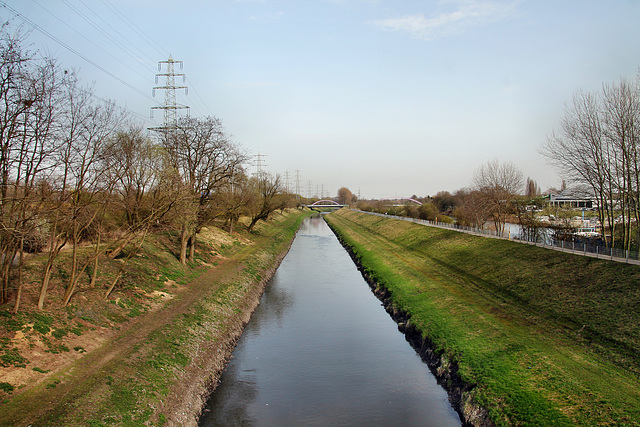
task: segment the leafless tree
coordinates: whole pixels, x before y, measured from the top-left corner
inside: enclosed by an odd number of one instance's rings
[[[212,117],[200,118],[186,117],[179,119],[176,131],[165,133],[163,142],[172,166],[181,178],[185,188],[186,196],[182,203],[183,215],[180,219],[181,237],[180,261],[185,265],[188,251],[189,260],[193,262],[196,246],[196,235],[204,225],[211,221],[217,209],[212,209],[211,203],[218,188],[232,181],[235,175],[242,172],[242,163],[247,160],[247,156],[243,154],[225,131],[220,120]]]
[[[119,208],[125,215],[124,222],[129,226],[134,226],[142,221],[148,208],[147,203],[147,196],[159,183],[164,158],[161,147],[154,144],[150,138],[144,134],[142,127],[133,125],[128,128],[117,132],[109,147],[108,162],[105,166],[109,171],[112,180],[116,183],[115,192],[118,196],[116,202]]]
[[[251,232],[259,220],[267,220],[273,212],[280,208],[281,202],[279,196],[284,191],[281,180],[280,175],[273,176],[263,173],[256,177],[253,177],[250,181],[253,191],[254,197],[248,207],[249,213],[251,220],[247,230]]]
[[[531,198],[539,196],[541,193],[541,191],[535,180],[532,179],[528,177],[526,181],[525,190],[525,196]]]
[[[605,138],[614,153],[613,181],[622,218],[622,236],[624,248],[630,249],[632,241],[632,219],[635,224],[640,224],[640,201],[638,195],[640,188],[640,165],[638,161],[638,149],[640,149],[640,84],[622,78],[618,84],[603,85],[603,109],[605,128]],[[640,229],[636,228],[636,244],[640,243],[639,235]]]
[[[585,183],[591,187],[597,200],[599,208],[599,219],[603,225],[607,219],[611,230],[615,227],[613,208],[615,204],[613,198],[614,193],[612,184],[614,157],[613,152],[604,137],[605,130],[603,114],[599,95],[579,91],[574,96],[570,104],[565,105],[565,112],[561,124],[563,132],[559,135],[553,134],[543,147],[542,152],[563,174],[572,184]]]
[[[247,207],[256,198],[247,176],[243,173],[237,173],[234,178],[223,185],[217,190],[212,201],[220,211],[222,216],[226,220],[229,233],[232,233],[237,222],[241,216],[247,212]]]
[[[37,58],[22,49],[20,34],[10,35],[8,25],[4,24],[0,29],[0,234],[0,273],[1,289],[0,302],[8,302],[10,288],[9,281],[15,258],[19,255],[17,290],[14,312],[19,309],[22,286],[22,271],[25,245],[33,247],[41,220],[40,213],[41,201],[37,196],[37,189],[52,165],[46,162],[52,150],[52,130],[56,113],[58,81],[56,63],[45,58]]]
[[[124,122],[126,115],[111,102],[96,101],[91,90],[80,87],[77,81],[67,81],[65,94],[68,100],[67,119],[64,123],[66,131],[66,147],[63,167],[69,180],[70,188],[69,206],[71,218],[66,222],[70,225],[68,233],[72,249],[72,259],[70,269],[70,278],[63,299],[63,305],[67,305],[76,288],[78,274],[84,271],[93,257],[90,257],[79,270],[78,249],[83,235],[95,224],[96,219],[103,216],[109,198],[104,195],[110,194],[115,183],[104,167],[104,159],[109,153],[110,138]]]
[[[577,92],[574,96],[572,102],[565,107],[561,134],[549,137],[541,152],[574,184],[587,184],[592,190],[597,201],[599,221],[611,234],[610,245],[615,247],[617,239],[617,229],[621,228],[622,245],[629,250],[634,237],[636,246],[640,243],[637,225],[636,233],[632,236],[632,227],[640,218],[640,203],[638,195],[640,188],[638,153],[640,146],[640,82],[623,79],[618,83],[604,86],[600,93]],[[623,216],[621,223],[616,220],[619,215]]]
[[[167,156],[163,148],[144,135],[141,127],[133,125],[127,129],[117,132],[110,143],[104,166],[109,175],[109,181],[114,183],[114,197],[112,197],[112,207],[123,214],[119,238],[114,241],[108,250],[108,256],[112,259],[118,256],[129,243],[138,239],[148,223],[160,221],[178,201],[181,186],[174,170],[168,166]],[[163,194],[157,194],[161,187]]]
[[[474,174],[474,185],[476,190],[480,192],[489,207],[489,211],[497,232],[503,234],[507,217],[510,212],[510,204],[522,190],[523,182],[523,175],[512,162],[501,163],[496,160],[492,160],[486,164],[479,167]]]
[[[478,190],[465,188],[456,191],[455,196],[458,201],[458,205],[454,208],[453,215],[456,219],[458,224],[463,225],[468,225],[476,228],[483,229],[490,217],[490,201]]]
[[[108,287],[104,297],[107,299],[118,283],[130,259],[142,246],[150,230],[172,215],[182,216],[180,206],[184,193],[182,183],[174,168],[170,167],[167,154],[163,148],[144,135],[140,127],[133,126],[117,133],[109,148],[108,162],[105,168],[110,171],[111,179],[116,185],[112,203],[117,211],[121,211],[124,219],[121,224],[120,237],[112,240],[105,250],[110,258],[116,258],[128,245],[130,249],[124,259],[117,274]]]

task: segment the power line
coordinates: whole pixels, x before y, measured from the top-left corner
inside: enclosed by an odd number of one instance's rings
[[[141,119],[150,123],[156,123],[152,119],[146,116],[140,114],[125,107],[118,105],[112,100],[107,100],[97,95],[91,91],[83,88],[79,88],[79,90],[87,94],[92,97],[97,99],[107,104],[113,104],[117,108],[132,115],[134,115]]]
[[[147,66],[135,55],[115,38],[111,36],[111,32],[117,34],[130,45],[134,47],[139,52],[151,61],[156,62],[147,53],[124,37],[117,29],[106,21],[82,0],[78,0],[86,8],[105,24],[112,31],[106,31],[95,21],[80,11],[67,0],[60,0],[64,3],[84,20],[95,27],[109,40],[124,52],[142,64]],[[115,14],[130,28],[145,39],[153,40],[145,34],[134,24],[114,6],[107,1],[103,0],[103,3]],[[192,98],[198,108],[204,116],[208,112],[212,115],[206,103],[191,82],[191,91],[195,94],[195,98]],[[142,76],[143,75],[125,64],[128,68]]]
[[[67,0],[61,0],[66,6],[88,23],[119,49],[133,58],[139,63],[146,67],[148,65],[117,39],[110,34],[116,34],[133,46],[151,61],[155,61],[144,51],[140,49],[127,39],[115,28],[104,19],[82,0],[78,1],[110,29],[106,30],[102,25],[81,11]],[[90,59],[19,12],[8,5],[3,1],[1,5],[18,17],[63,47],[106,74],[158,105],[159,103],[135,87]],[[147,35],[108,0],[102,0],[106,7],[119,19],[155,50],[162,52],[163,48]],[[100,46],[63,20],[36,0],[31,0],[38,6],[102,52],[106,54],[122,65],[143,78],[147,78],[146,74],[141,73]],[[196,96],[190,97],[203,115],[207,114],[213,116],[211,110],[194,85],[190,83],[192,93]]]
[[[147,56],[151,63],[155,62],[152,58],[148,57],[146,53],[138,48],[121,35],[119,31],[112,26],[90,8],[81,0],[80,1],[89,11],[95,15],[111,29],[109,30],[105,29],[97,22],[78,9],[67,0],[60,0],[69,8],[98,31],[108,40],[125,53],[135,60],[146,66],[149,65],[142,62],[139,58],[137,54],[135,54],[128,48],[113,36],[112,34],[117,34],[124,39],[144,56]]]
[[[193,83],[192,79],[189,79],[189,84],[193,93],[194,93],[197,99],[193,99],[195,100],[197,105],[198,103],[200,107],[204,107],[203,110],[204,113],[208,113],[208,115],[213,116],[213,114],[206,103],[199,94],[199,93]]]
[[[140,36],[152,47],[157,50],[161,57],[167,56],[168,52],[164,50],[164,47],[157,43],[154,39],[150,37],[133,22],[124,14],[117,9],[109,0],[102,0],[103,4],[104,4],[110,9],[127,25],[135,32]]]
[[[130,55],[135,59],[142,64],[146,66],[150,64],[155,64],[155,59],[150,56],[147,51],[143,50],[136,44],[129,40],[129,38],[122,34],[118,29],[113,26],[107,21],[99,14],[95,12],[92,8],[88,6],[84,0],[79,0],[82,4],[107,26],[125,42],[129,44],[129,45],[143,56],[147,58],[148,62],[149,63],[145,63],[139,59],[137,55]]]
[[[155,50],[162,56],[168,56],[164,48],[151,37],[150,37],[114,5],[108,0],[102,0],[103,5],[104,4],[116,15],[132,30],[136,33]],[[204,99],[200,95],[199,91],[190,78],[189,84],[191,91],[196,97],[192,98],[195,103],[197,108],[200,109],[203,114],[214,115]],[[83,0],[79,0],[84,3],[86,8],[87,7]]]
[[[9,6],[4,2],[2,2],[2,6],[18,17],[38,30],[43,34],[51,39],[63,47],[111,77],[137,93],[157,104],[158,102],[146,94],[142,92],[135,87],[85,56],[50,33],[28,18]]]
[[[31,0],[36,4],[59,21],[77,34],[100,50],[114,59],[124,66],[128,68],[142,77],[146,78],[149,76],[143,74],[138,71],[134,69],[124,62],[100,46],[80,32],[68,24],[52,12],[42,5],[35,0]]]

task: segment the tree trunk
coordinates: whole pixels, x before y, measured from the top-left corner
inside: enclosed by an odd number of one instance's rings
[[[12,250],[10,254],[9,251],[3,255],[5,255],[5,259],[3,260],[2,271],[2,291],[0,297],[0,303],[6,303],[8,300],[9,274],[10,276],[11,267],[14,255]]]
[[[107,256],[111,259],[115,259],[130,242],[135,239],[135,238],[137,234],[138,233],[132,232],[129,236],[124,239],[121,244],[111,251],[107,253]]]
[[[180,263],[186,266],[187,254],[188,238],[188,234],[186,226],[183,226],[181,234],[181,242],[180,259]]]
[[[24,253],[24,237],[21,237],[20,244],[20,251],[18,277],[18,288],[16,297],[16,301],[14,307],[13,314],[17,314],[19,309],[21,298],[23,287],[23,279],[22,275],[23,271]]]
[[[63,306],[67,305],[75,288],[77,279],[77,266],[78,262],[77,258],[78,246],[78,227],[77,223],[78,222],[74,223],[74,227],[72,239],[73,244],[72,255],[72,260],[69,283],[65,292],[63,299]]]
[[[189,239],[189,262],[193,263],[195,259],[196,239],[196,233],[194,233]]]
[[[94,288],[97,280],[98,264],[100,250],[99,250],[101,239],[101,234],[102,233],[98,232],[94,255],[95,259],[94,258],[94,263],[92,275],[90,284],[90,288]]]
[[[253,229],[255,225],[259,220],[260,218],[255,217],[254,219],[253,217],[247,229],[249,231],[247,232],[252,232]]]
[[[38,310],[42,310],[44,305],[44,301],[46,296],[47,290],[49,284],[52,266],[54,258],[50,257],[45,268],[43,280],[41,287],[38,303]]]
[[[38,309],[42,311],[50,279],[53,265],[55,259],[64,245],[66,244],[67,238],[64,239],[59,246],[55,246],[60,235],[58,235],[58,221],[60,213],[58,209],[53,225],[53,229],[51,233],[51,240],[48,260],[45,269],[38,302]]]
[[[119,271],[115,278],[112,282],[106,293],[104,299],[106,300],[115,287],[118,281],[122,274],[124,269],[124,264]]]

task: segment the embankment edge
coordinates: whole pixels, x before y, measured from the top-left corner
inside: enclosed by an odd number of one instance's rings
[[[430,338],[417,328],[411,321],[411,317],[407,312],[400,309],[393,303],[390,290],[381,283],[376,282],[366,271],[359,258],[352,248],[344,238],[340,230],[327,221],[327,223],[350,256],[375,295],[383,304],[386,311],[398,325],[398,329],[403,332],[407,340],[428,366],[440,385],[447,391],[450,403],[454,409],[459,415],[463,426],[493,427],[494,423],[490,419],[487,410],[476,403],[474,399],[474,384],[465,383],[458,373],[458,364],[453,360],[435,351],[433,343]]]
[[[250,289],[245,295],[242,302],[238,305],[241,313],[227,320],[226,327],[226,332],[221,339],[214,341],[210,340],[200,343],[197,355],[186,368],[172,391],[166,400],[161,412],[165,414],[169,425],[192,426],[197,426],[206,408],[207,401],[216,388],[221,375],[230,359],[238,341],[241,336],[253,313],[260,304],[260,300],[270,280],[289,251],[295,236],[288,243],[284,250],[278,253],[270,267],[264,270],[259,281],[250,284]]]

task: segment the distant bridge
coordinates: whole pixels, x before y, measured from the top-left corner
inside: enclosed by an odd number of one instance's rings
[[[319,200],[309,205],[303,205],[313,210],[324,209],[338,209],[343,207],[346,206],[338,203],[332,200],[326,199],[322,199],[324,200]]]
[[[405,206],[407,202],[411,202],[416,205],[422,205],[422,202],[419,201],[412,198],[400,197],[390,197],[388,198],[383,198],[379,200],[384,201],[396,201],[400,202],[401,201],[406,201],[406,202],[404,203],[400,204],[390,205],[396,207]]]

